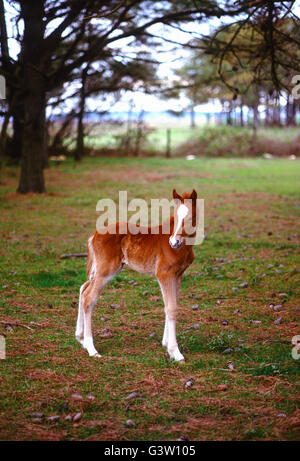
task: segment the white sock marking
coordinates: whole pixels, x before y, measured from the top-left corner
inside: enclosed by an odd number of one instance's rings
[[[90,336],[84,338],[84,342],[83,345],[84,347],[88,352],[90,356],[94,356],[98,354],[99,355],[97,350],[95,348],[93,342],[93,338]]]
[[[165,347],[169,346],[168,345],[168,318],[166,314],[165,321],[164,332],[162,341],[162,345]]]
[[[178,348],[176,337],[176,320],[170,320],[169,318],[168,323],[168,352],[171,358],[175,359],[177,361],[184,360],[184,357],[180,352]]]

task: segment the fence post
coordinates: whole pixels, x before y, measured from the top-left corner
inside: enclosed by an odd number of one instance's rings
[[[171,129],[167,129],[166,134],[167,134],[167,138],[166,153],[166,158],[170,158],[171,154]]]

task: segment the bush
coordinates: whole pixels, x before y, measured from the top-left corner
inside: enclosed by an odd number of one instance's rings
[[[180,145],[177,150],[178,155],[189,155],[216,157],[237,157],[260,156],[266,152],[276,156],[300,155],[300,137],[299,135],[290,140],[290,136],[284,136],[286,129],[282,128],[280,135],[272,132],[272,129],[259,130],[256,139],[253,135],[252,129],[232,126],[210,126],[202,128],[198,135],[192,139]]]

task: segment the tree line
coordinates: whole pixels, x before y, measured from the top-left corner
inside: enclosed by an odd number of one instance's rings
[[[295,120],[296,103],[291,94],[291,76],[300,72],[299,57],[299,19],[294,11],[295,1],[275,1],[267,0],[245,1],[188,0],[176,1],[120,0],[5,0],[0,0],[0,40],[1,52],[0,73],[5,77],[7,85],[7,98],[2,107],[2,123],[0,145],[0,162],[6,152],[22,165],[18,193],[45,192],[44,169],[47,165],[48,125],[46,112],[61,106],[64,113],[68,111],[67,99],[76,99],[76,106],[68,114],[69,120],[77,121],[76,159],[82,158],[84,132],[83,119],[87,98],[97,96],[103,99],[110,95],[117,100],[122,90],[133,90],[140,87],[149,92],[155,91],[167,97],[174,97],[184,90],[191,100],[191,114],[195,105],[210,97],[218,98],[229,106],[228,113],[238,104],[258,107],[258,101],[262,93],[272,101],[283,91],[289,98],[289,119]],[[156,77],[157,61],[152,58],[152,53],[164,40],[179,46],[184,46],[191,51],[191,60],[178,71],[177,80],[166,86]],[[197,33],[200,24],[216,18],[220,21],[225,18],[227,22],[206,36],[191,34],[191,40],[181,44],[164,34],[164,28],[168,27],[175,31],[184,29],[185,24],[194,24]],[[8,32],[8,6],[13,13],[14,38],[19,44],[20,51],[16,59],[11,56]],[[153,31],[156,24],[163,26],[159,35]],[[125,51],[122,47],[122,39],[126,39],[128,44]],[[12,137],[8,136],[8,124],[12,124]],[[63,137],[63,127],[58,135]]]

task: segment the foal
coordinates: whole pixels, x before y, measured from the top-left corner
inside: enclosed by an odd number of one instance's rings
[[[181,197],[174,188],[173,195],[175,202],[175,213],[170,219],[170,234],[163,234],[162,225],[158,226],[158,233],[151,233],[151,228],[148,228],[148,234],[142,233],[134,234],[130,232],[130,224],[120,222],[116,224],[116,234],[107,233],[101,234],[96,231],[89,237],[88,244],[87,281],[81,286],[76,331],[76,338],[88,352],[90,356],[101,357],[95,348],[93,342],[91,319],[92,311],[100,292],[106,284],[110,280],[121,270],[124,264],[137,271],[151,275],[155,275],[159,282],[163,297],[165,308],[165,324],[162,345],[167,348],[170,357],[178,361],[185,359],[179,351],[176,338],[176,318],[178,307],[178,293],[183,273],[194,260],[193,245],[186,245],[186,237],[194,238],[196,232],[187,234],[183,224],[192,224],[195,230],[197,214],[196,202],[197,194],[195,190],[191,193],[185,193]]]

